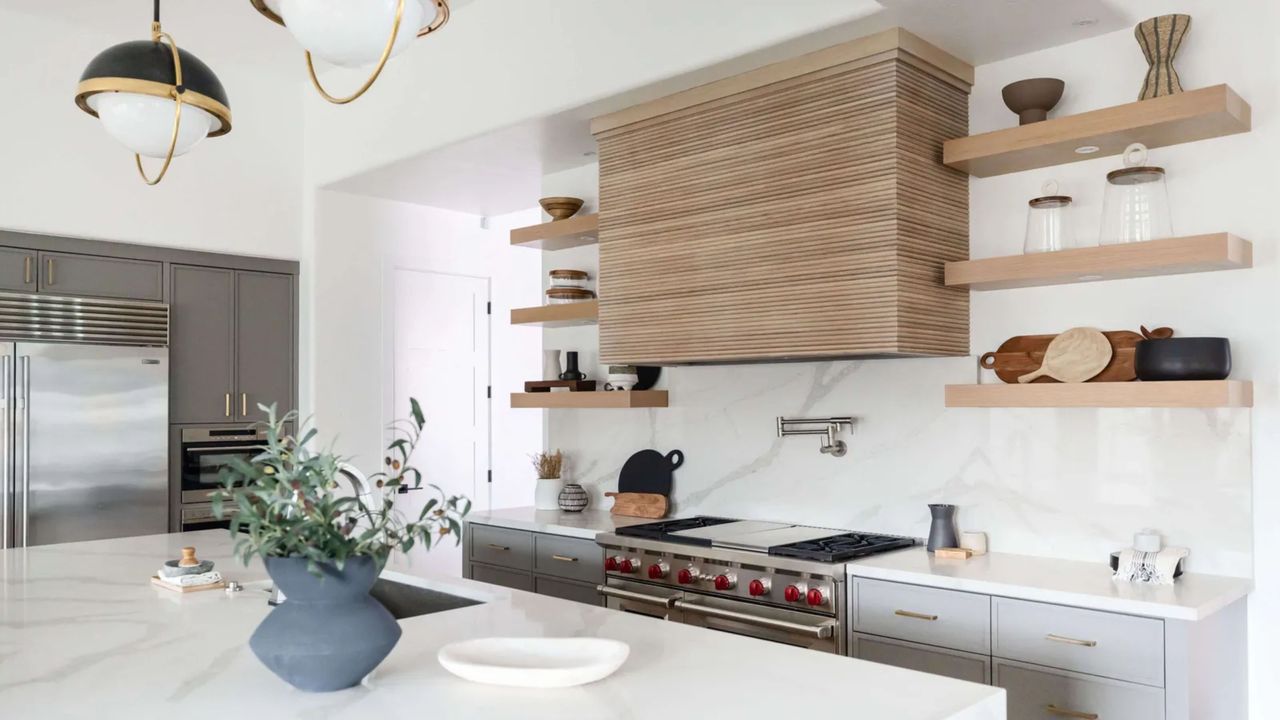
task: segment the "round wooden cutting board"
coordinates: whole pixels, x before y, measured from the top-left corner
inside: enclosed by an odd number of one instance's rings
[[[1042,376],[1048,376],[1065,383],[1082,383],[1099,374],[1111,361],[1113,350],[1110,343],[1102,332],[1094,328],[1073,328],[1060,334],[1051,341],[1046,351],[1042,365],[1039,369],[1018,378],[1020,383],[1028,383]]]

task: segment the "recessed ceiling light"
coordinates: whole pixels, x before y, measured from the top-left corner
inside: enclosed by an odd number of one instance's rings
[[[1072,25],[1076,27],[1088,27],[1097,24],[1098,20],[1095,18],[1081,18],[1073,21]]]
[[[1099,146],[1091,145],[1086,145],[1075,148],[1074,152],[1077,154],[1086,155],[1095,153],[1100,150]]]

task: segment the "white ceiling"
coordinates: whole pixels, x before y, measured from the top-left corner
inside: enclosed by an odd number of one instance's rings
[[[588,131],[590,118],[756,67],[900,25],[977,66],[1109,32],[1134,24],[1141,9],[1127,5],[1127,0],[878,0],[879,11],[853,22],[648,87],[629,89],[605,100],[406,159],[335,183],[331,188],[352,193],[444,208],[481,215],[495,215],[529,208],[540,193],[542,175],[588,163],[596,146]]]

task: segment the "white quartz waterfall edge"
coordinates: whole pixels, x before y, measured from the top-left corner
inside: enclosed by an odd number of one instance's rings
[[[629,644],[615,640],[592,638],[526,638],[483,638],[454,643],[441,648],[438,653],[438,659],[442,666],[455,675],[472,682],[528,688],[566,688],[591,683],[609,676],[624,663],[630,652]]]

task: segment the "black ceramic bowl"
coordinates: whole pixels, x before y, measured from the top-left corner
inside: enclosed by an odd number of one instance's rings
[[[1230,341],[1225,338],[1201,337],[1150,339],[1137,342],[1135,352],[1135,373],[1140,380],[1151,381],[1220,380],[1227,379],[1231,369]]]

